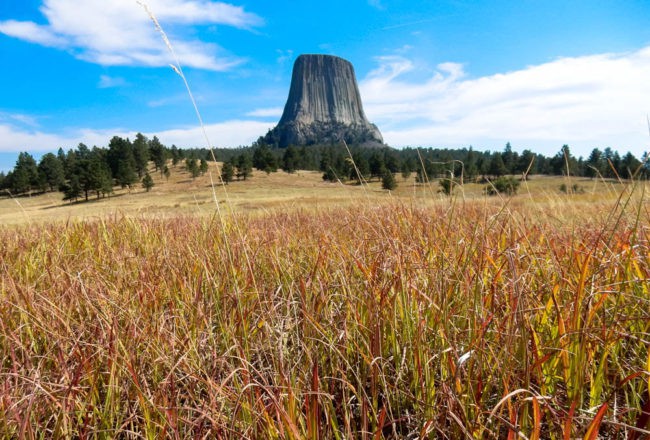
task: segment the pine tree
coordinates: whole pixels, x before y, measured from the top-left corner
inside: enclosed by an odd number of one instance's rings
[[[134,158],[135,170],[139,177],[141,177],[147,173],[148,164],[150,157],[150,153],[149,149],[148,140],[143,134],[137,133],[134,141],[133,142],[133,152]]]
[[[46,153],[41,159],[38,166],[39,180],[44,186],[43,190],[49,188],[50,191],[54,191],[65,182],[63,165],[58,157],[52,153]]]
[[[397,187],[397,183],[392,172],[386,170],[383,175],[382,180],[382,187],[383,189],[392,191],[393,190]]]
[[[495,177],[503,176],[507,173],[507,169],[503,161],[502,154],[496,153],[492,155],[489,165],[487,173],[488,174]]]
[[[194,179],[199,176],[200,172],[197,159],[195,158],[187,158],[185,162],[187,171],[189,172],[192,178],[193,179]]]
[[[264,171],[268,174],[272,172],[276,172],[278,167],[277,160],[273,152],[266,144],[262,143],[255,147],[253,151],[252,163],[255,168],[259,170]]]
[[[227,160],[223,165],[221,173],[221,178],[223,182],[227,184],[233,180],[234,176],[234,168],[231,162]]]
[[[71,178],[69,183],[64,185],[64,196],[63,200],[69,201],[71,202],[75,201],[80,197],[82,193],[82,189],[78,178],[75,174]]]
[[[133,146],[129,140],[114,136],[109,143],[109,148],[107,154],[107,161],[110,168],[112,176],[122,188],[131,187],[137,180],[135,159],[133,151]]]
[[[154,164],[156,171],[162,171],[167,159],[167,150],[163,144],[159,140],[155,135],[149,142],[149,149],[150,157]]]
[[[242,153],[235,159],[235,163],[237,171],[236,174],[238,179],[242,178],[245,180],[252,175],[252,168],[253,166],[251,157],[246,153]]]
[[[146,173],[142,180],[142,187],[147,191],[145,192],[149,192],[154,186],[155,185],[153,180],[149,173]]]
[[[588,177],[594,178],[597,177],[603,173],[604,169],[603,153],[597,148],[594,148],[591,152],[586,162],[585,174],[587,178]]]
[[[102,195],[104,196],[113,192],[113,181],[110,170],[106,161],[106,151],[102,149],[95,147],[92,151],[88,161],[87,186],[90,190],[95,192],[98,199]]]
[[[385,174],[386,168],[384,163],[383,156],[378,152],[373,152],[368,160],[370,178],[382,179]]]
[[[282,168],[285,172],[290,173],[294,173],[298,168],[299,159],[298,152],[295,147],[289,145],[286,149],[282,158]]]
[[[13,171],[11,180],[12,190],[15,194],[25,193],[39,186],[38,171],[36,162],[30,154],[26,152],[20,153]]]
[[[205,159],[201,159],[199,167],[199,170],[202,175],[206,173],[208,170],[208,164],[206,160]]]

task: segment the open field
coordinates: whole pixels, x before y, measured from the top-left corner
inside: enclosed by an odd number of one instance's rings
[[[156,185],[148,194],[139,185],[130,190],[118,190],[109,198],[97,200],[92,195],[89,202],[71,204],[62,200],[62,194],[57,192],[32,197],[0,198],[0,225],[4,225],[104,218],[108,216],[169,217],[180,215],[202,216],[213,214],[216,209],[214,201],[215,196],[226,210],[247,213],[263,213],[279,209],[305,209],[355,205],[361,200],[380,203],[397,199],[419,205],[450,199],[439,192],[440,188],[436,180],[427,185],[415,183],[414,175],[405,180],[399,175],[395,176],[399,185],[396,190],[389,193],[381,188],[381,184],[375,180],[364,186],[324,182],[320,172],[304,171],[291,175],[282,172],[266,174],[257,170],[248,181],[235,181],[223,188],[218,181],[218,170],[211,163],[212,177],[208,174],[192,180],[187,172],[180,165],[172,170],[171,176],[168,180],[151,170]],[[563,199],[559,187],[564,183],[568,188],[577,183],[585,193],[577,195],[566,196],[577,204],[616,199],[624,186],[618,182],[593,179],[534,176],[528,181],[523,182],[519,190],[520,199],[526,198],[538,204],[553,203]],[[461,199],[483,198],[484,184],[470,184],[457,189],[454,194]]]
[[[481,185],[467,185],[451,199],[436,193],[437,189],[401,181],[398,190],[390,195],[373,182],[369,188],[322,183],[319,173],[262,175],[216,191],[220,209],[216,210],[208,177],[190,181],[180,173],[171,177],[185,183],[161,183],[150,193],[120,194],[106,201],[64,207],[56,195],[0,201],[0,438],[336,438],[341,439],[454,438],[637,438],[650,435],[650,215],[646,187],[578,180],[584,194],[560,194],[562,179],[539,177],[522,186],[515,198],[483,197]]]

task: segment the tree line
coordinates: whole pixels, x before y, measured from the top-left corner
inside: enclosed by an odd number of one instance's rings
[[[462,177],[467,181],[511,175],[529,175],[538,174],[629,179],[634,178],[648,178],[650,174],[650,165],[647,152],[638,160],[630,151],[623,156],[609,147],[603,150],[593,149],[588,158],[574,157],[568,145],[563,145],[556,154],[550,157],[528,150],[518,153],[507,143],[502,152],[476,151],[472,147],[457,149],[423,148],[368,148],[339,145],[275,148],[266,144],[260,139],[248,149],[237,154],[250,154],[253,165],[256,169],[272,172],[279,168],[290,173],[300,169],[322,171],[324,180],[333,181],[367,180],[380,179],[388,173],[400,173],[406,178],[415,172],[417,181],[422,182],[433,178]]]
[[[216,156],[223,164],[221,176],[225,183],[250,178],[254,169],[268,173],[280,171],[291,173],[301,170],[318,170],[325,181],[356,182],[379,180],[387,190],[395,187],[394,175],[401,174],[405,179],[414,174],[417,182],[443,178],[453,182],[460,179],[466,182],[498,178],[503,176],[543,174],[626,179],[650,177],[650,165],[647,152],[639,159],[629,152],[622,156],[611,148],[593,149],[587,158],[573,156],[568,145],[563,145],[555,155],[547,157],[527,149],[518,154],[508,142],[501,152],[477,151],[471,147],[458,149],[430,148],[368,148],[337,144],[279,148],[269,144],[261,137],[249,147],[209,149],[202,148],[184,149],[164,146],[155,135],[151,140],[138,132],[133,141],[115,135],[105,148],[90,148],[83,144],[66,152],[60,148],[57,154],[47,153],[38,162],[28,153],[20,153],[14,169],[6,175],[0,172],[0,190],[7,190],[16,195],[35,192],[62,191],[65,200],[73,201],[110,195],[115,187],[130,188],[139,182],[148,190],[154,184],[148,170],[151,163],[153,171],[169,177],[168,161],[174,166],[185,159],[185,168],[193,178],[207,171],[209,162]]]
[[[175,146],[168,148],[162,144],[156,136],[150,139],[138,132],[133,141],[116,136],[111,139],[106,148],[95,147],[91,148],[82,143],[66,152],[61,147],[56,154],[50,153],[44,154],[38,163],[28,152],[21,152],[12,171],[5,175],[0,173],[0,190],[8,191],[13,195],[53,191],[62,191],[64,200],[74,201],[84,199],[105,197],[113,192],[115,187],[131,188],[139,182],[148,191],[153,185],[153,180],[149,173],[150,166],[162,176],[169,175],[168,162],[170,158],[175,166],[187,153]]]

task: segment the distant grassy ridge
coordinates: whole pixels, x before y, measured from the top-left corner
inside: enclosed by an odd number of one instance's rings
[[[452,199],[425,208],[416,203],[394,201],[377,204],[361,197],[353,208],[297,209],[251,216],[238,213],[221,217],[177,215],[170,218],[142,218],[119,215],[92,221],[0,228],[0,437],[7,438],[325,438],[516,438],[518,432],[529,438],[619,438],[648,432],[641,410],[648,407],[650,370],[650,215],[645,194],[639,189],[601,203],[577,204],[573,198],[558,196],[540,203],[526,199]]]

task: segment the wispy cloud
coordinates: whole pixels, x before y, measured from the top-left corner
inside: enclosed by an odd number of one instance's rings
[[[79,59],[103,65],[167,66],[172,61],[166,47],[162,43],[143,8],[133,0],[83,0],[44,0],[41,10],[48,23],[43,25],[28,21],[23,22],[14,20],[0,21],[0,33],[41,45],[69,50]],[[243,59],[227,55],[223,49],[217,45],[189,37],[187,27],[193,25],[222,25],[245,29],[251,29],[264,24],[263,20],[258,16],[234,5],[206,0],[148,0],[147,3],[170,34],[181,63],[185,66],[218,71],[227,70],[241,63]]]
[[[63,48],[68,46],[70,42],[65,36],[58,34],[48,27],[39,25],[32,22],[24,22],[11,20],[0,21],[0,32],[8,36],[18,38],[33,43],[39,44],[45,46]]]
[[[266,108],[256,109],[247,113],[246,112],[246,116],[251,117],[275,117],[279,118],[283,112],[283,107],[273,107],[271,108]]]
[[[14,113],[0,112],[0,123],[17,123],[23,126],[31,127],[34,128],[39,126],[38,121],[36,117],[24,114]]]
[[[412,80],[423,74],[412,60],[402,56],[377,58],[378,66],[360,82],[366,113],[380,127],[386,141],[393,146],[410,145],[465,146],[472,144],[479,148],[501,149],[508,140],[521,148],[532,148],[552,155],[566,142],[585,155],[591,148],[609,146],[624,151],[629,150],[638,155],[647,148],[648,142],[645,118],[650,109],[647,99],[650,94],[650,51],[650,47],[632,53],[599,55],[560,59],[540,65],[479,78],[468,78],[463,65],[452,63],[441,64],[423,80]]]
[[[120,87],[126,85],[125,79],[120,77],[113,77],[106,75],[101,75],[98,85],[99,88],[107,88]]]

